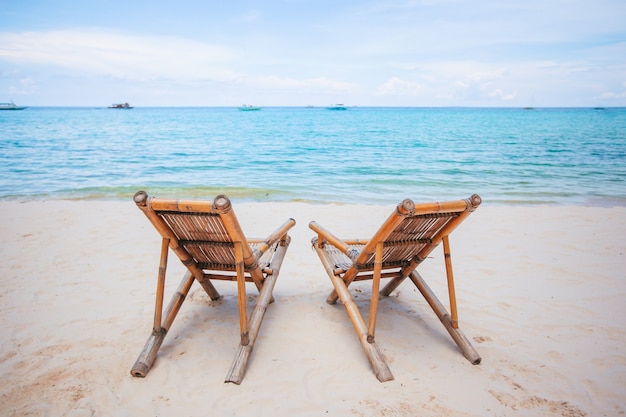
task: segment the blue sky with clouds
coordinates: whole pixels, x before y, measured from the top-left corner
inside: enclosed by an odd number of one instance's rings
[[[626,0],[375,0],[367,1],[345,0],[192,1],[0,0],[0,100],[26,105],[104,106],[125,100],[137,106],[235,106],[246,102],[264,106],[327,105],[331,103],[364,106],[626,106]]]

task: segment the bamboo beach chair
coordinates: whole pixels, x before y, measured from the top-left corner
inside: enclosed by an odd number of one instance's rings
[[[160,347],[194,281],[198,281],[213,301],[222,298],[211,281],[216,280],[236,281],[238,301],[240,332],[240,343],[225,381],[240,384],[245,374],[248,359],[251,353],[267,307],[272,300],[272,292],[290,241],[287,231],[295,225],[295,220],[289,219],[265,239],[246,239],[233,210],[229,199],[223,195],[218,196],[212,201],[168,200],[148,196],[146,192],[140,191],[134,195],[134,201],[162,236],[160,262],[158,273],[153,331],[131,370],[132,376],[145,377],[151,368]],[[166,308],[163,312],[163,302],[168,253],[171,248],[188,270]],[[247,313],[246,282],[254,282],[259,292],[256,304],[249,317]]]
[[[394,378],[375,342],[375,331],[381,278],[391,279],[380,292],[381,296],[387,296],[393,291],[408,277],[419,290],[467,359],[473,364],[480,364],[481,358],[459,329],[449,241],[449,236],[464,219],[480,205],[481,199],[477,194],[465,200],[437,203],[416,204],[408,198],[399,204],[370,240],[342,240],[313,221],[309,226],[318,235],[312,239],[312,243],[334,287],[326,302],[333,304],[340,298],[354,327],[362,346],[379,381],[384,382]],[[450,308],[450,315],[416,269],[427,257],[432,250],[442,242],[446,269]],[[367,326],[348,289],[351,282],[360,280],[372,280],[372,287]]]

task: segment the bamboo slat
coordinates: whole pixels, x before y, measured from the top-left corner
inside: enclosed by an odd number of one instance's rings
[[[152,197],[150,197],[147,203],[150,208],[155,211],[168,211],[188,213],[209,213],[213,211],[213,206],[210,201],[194,200],[177,200],[163,199]],[[138,192],[142,194],[142,191]]]
[[[454,212],[460,212],[475,209],[481,202],[479,195],[474,194],[465,200],[459,200],[447,202],[442,202],[424,203],[415,205],[415,213],[418,213],[422,215],[428,214]]]

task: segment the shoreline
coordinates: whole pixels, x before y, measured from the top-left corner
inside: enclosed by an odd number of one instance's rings
[[[414,202],[439,201],[446,201],[451,198],[442,198],[437,200],[429,199],[418,199],[413,196],[397,195],[397,202],[391,198],[382,198],[378,200],[349,201],[308,198],[294,198],[286,199],[278,197],[243,196],[229,190],[212,192],[206,192],[199,190],[181,193],[175,191],[159,190],[149,191],[150,195],[166,198],[212,199],[219,194],[226,194],[236,204],[307,204],[316,206],[325,205],[346,205],[385,206],[397,204],[404,198],[411,198]],[[584,201],[571,198],[567,198],[560,200],[540,200],[536,199],[518,200],[494,200],[479,194],[483,200],[481,207],[485,206],[502,208],[513,207],[578,207],[601,208],[626,207],[626,198],[615,196],[596,196],[588,198]],[[132,203],[132,197],[139,188],[131,193],[126,192],[122,195],[97,194],[93,195],[14,195],[0,196],[0,204],[9,203],[29,203],[63,201],[68,202],[93,202]],[[456,194],[452,199],[466,198],[471,194]],[[223,190],[221,187],[216,190]]]
[[[343,238],[369,238],[396,204],[371,204],[232,201],[242,227],[248,237],[263,237],[290,216],[298,221],[274,293],[276,302],[269,306],[242,385],[222,383],[237,345],[236,288],[228,282],[218,288],[225,298],[213,303],[195,283],[168,335],[147,378],[132,378],[129,371],[150,332],[161,238],[131,200],[41,201],[0,201],[0,231],[5,239],[0,249],[1,318],[5,324],[0,333],[4,342],[0,355],[0,415],[177,415],[200,416],[208,414],[276,416],[305,415],[405,416],[424,415],[451,416],[547,415],[552,416],[615,415],[626,414],[626,356],[623,352],[626,324],[617,319],[625,314],[626,280],[622,277],[626,266],[626,207],[491,205],[484,203],[450,236],[461,328],[484,359],[480,366],[467,363],[433,313],[411,285],[404,282],[391,296],[381,300],[376,339],[396,379],[379,384],[370,368],[343,308],[324,303],[332,286],[309,242],[314,234],[307,226],[312,219]],[[445,273],[441,251],[438,247],[418,270],[445,303]],[[172,254],[167,275],[166,299],[179,282],[184,267]],[[362,309],[370,284],[357,282],[349,288],[365,293],[355,299]]]

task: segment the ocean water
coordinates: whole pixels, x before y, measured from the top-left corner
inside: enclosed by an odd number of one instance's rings
[[[349,108],[345,111],[334,111],[323,108],[264,108],[260,111],[243,112],[233,108],[139,108],[131,109],[35,107],[20,111],[0,111],[0,199],[130,199],[139,188],[163,197],[211,198],[222,192],[239,201],[290,201],[389,204],[409,198],[419,201],[458,199],[478,192],[486,204],[626,205],[626,108],[591,109],[435,108]]]

